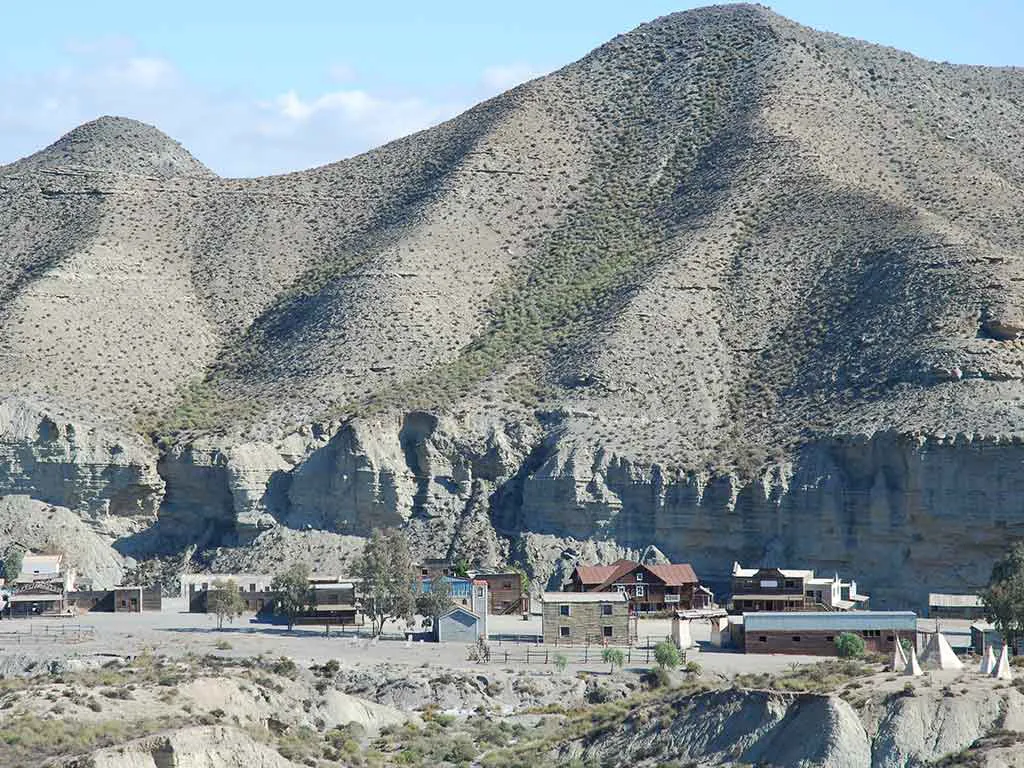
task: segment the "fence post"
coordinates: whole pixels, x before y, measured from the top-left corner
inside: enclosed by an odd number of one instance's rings
[[[508,663],[508,652],[507,648],[504,652],[504,659],[506,666]]]
[[[545,662],[543,663],[548,664],[549,662],[549,653],[547,648],[545,648]]]
[[[632,649],[630,645],[627,649],[627,663],[631,663],[631,651]]]
[[[646,652],[646,662],[649,666],[650,662],[650,648],[649,644],[648,644]]]
[[[585,664],[588,663],[588,656],[589,646],[585,646],[584,661]]]

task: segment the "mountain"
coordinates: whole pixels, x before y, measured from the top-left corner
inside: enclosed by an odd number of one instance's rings
[[[451,121],[348,160],[302,172],[256,179],[219,179],[159,130],[129,120],[101,117],[25,160],[0,168],[0,470],[0,530],[25,538],[53,536],[45,516],[77,521],[83,569],[108,574],[118,559],[184,551],[215,567],[270,567],[292,556],[341,563],[373,526],[401,525],[421,555],[525,563],[538,583],[557,580],[574,559],[637,555],[652,544],[718,585],[735,561],[842,570],[885,605],[912,604],[931,589],[962,590],[984,583],[993,557],[1023,529],[1024,341],[1024,73],[1017,69],[954,66],[802,27],[759,6],[727,5],[669,15],[621,35],[574,64],[487,101]]]

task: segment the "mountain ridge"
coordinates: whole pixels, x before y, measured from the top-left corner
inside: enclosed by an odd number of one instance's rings
[[[941,576],[950,536],[968,536],[976,563],[995,552],[1008,530],[1024,532],[1013,479],[990,474],[1013,466],[1024,429],[1024,295],[1020,259],[1024,205],[1024,72],[948,65],[802,27],[759,6],[716,6],[663,17],[431,129],[336,163],[280,176],[230,180],[148,161],[171,143],[150,127],[114,120],[143,149],[116,148],[111,173],[51,174],[16,164],[0,168],[1,396],[34,403],[41,420],[102,428],[106,445],[151,441],[152,466],[132,452],[137,479],[95,497],[137,500],[138,512],[114,543],[133,558],[197,545],[209,562],[259,567],[273,547],[343,559],[353,540],[379,524],[402,524],[421,553],[524,562],[542,582],[558,577],[563,550],[610,558],[657,543],[671,558],[691,560],[713,579],[734,560],[792,559],[845,572],[866,552],[880,575],[915,566],[953,589],[980,577],[977,563]],[[913,590],[881,584],[897,602]],[[803,541],[796,523],[816,531],[817,541]],[[29,451],[20,429],[9,450]]]

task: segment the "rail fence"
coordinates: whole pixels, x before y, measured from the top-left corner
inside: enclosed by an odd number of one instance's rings
[[[29,622],[26,629],[24,623],[11,621],[20,625],[16,628],[9,629],[0,624],[0,645],[24,645],[46,643],[77,643],[91,641],[95,636],[94,627],[84,625],[63,623],[59,624]]]
[[[603,652],[608,649],[618,650],[623,654],[625,665],[637,665],[650,666],[655,663],[654,646],[641,647],[633,646],[604,646],[593,644],[592,645],[562,646],[539,646],[531,645],[492,647],[490,653],[490,662],[495,663],[519,663],[545,665],[574,664],[603,664]],[[686,654],[684,650],[680,654],[682,662],[686,662]]]

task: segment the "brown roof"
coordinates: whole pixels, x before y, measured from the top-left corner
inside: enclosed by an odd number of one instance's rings
[[[669,586],[680,586],[688,584],[697,584],[699,580],[690,564],[653,565],[649,566],[625,559],[621,559],[612,565],[585,566],[577,566],[576,571],[582,584],[586,586],[606,587],[641,565],[652,574]]]
[[[681,564],[655,565],[647,566],[648,570],[661,579],[669,586],[681,586],[687,584],[697,584],[699,581],[692,566],[686,562]]]
[[[624,564],[628,564],[630,569],[636,565],[635,562],[623,559],[621,559],[615,563],[610,565],[597,565],[591,566],[577,565],[575,570],[582,584],[587,585],[599,585],[606,581],[614,572]]]

